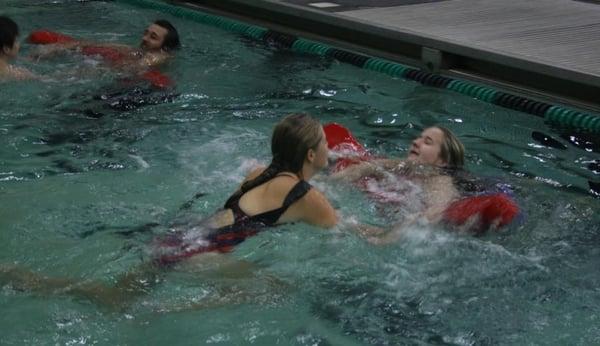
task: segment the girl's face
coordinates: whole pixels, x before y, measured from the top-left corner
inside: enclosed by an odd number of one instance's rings
[[[443,167],[447,164],[440,156],[442,143],[443,143],[444,137],[443,131],[436,127],[431,127],[424,130],[419,137],[413,140],[407,159],[407,160],[423,164],[428,164]]]

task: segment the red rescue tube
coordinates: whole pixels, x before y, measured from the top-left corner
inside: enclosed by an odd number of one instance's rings
[[[75,39],[67,35],[59,33],[46,30],[38,30],[31,32],[27,39],[27,42],[33,44],[52,44],[72,42],[76,41]]]
[[[444,211],[443,219],[449,224],[455,226],[461,226],[471,222],[474,223],[468,229],[479,235],[493,226],[499,228],[510,224],[519,213],[519,206],[504,193],[494,193],[496,194],[467,197],[454,202]]]
[[[346,150],[351,151],[358,154],[366,154],[367,152],[365,148],[357,141],[348,129],[341,125],[336,123],[330,123],[323,126],[324,131],[326,135],[327,140],[329,149],[334,150]]]
[[[334,169],[335,172],[340,171],[352,165],[357,164],[370,158],[370,155],[367,151],[356,139],[348,129],[341,125],[336,123],[330,123],[323,126],[329,149],[347,155],[347,157],[342,157],[337,159]]]
[[[77,41],[74,38],[64,34],[47,30],[38,30],[31,32],[26,41],[33,44],[52,44],[72,42]],[[118,49],[112,47],[98,46],[85,46],[81,48],[82,54],[90,56],[96,55],[112,62],[119,62],[125,58],[125,54]]]
[[[165,88],[170,87],[174,85],[173,81],[167,76],[155,70],[150,70],[141,75],[141,78],[149,82],[154,86],[155,86],[159,88]]]

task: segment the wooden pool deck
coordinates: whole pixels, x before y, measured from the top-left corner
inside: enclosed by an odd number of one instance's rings
[[[347,48],[415,65],[433,72],[464,76],[488,82],[509,89],[516,89],[595,110],[600,110],[600,1],[552,0],[523,1],[519,0],[437,0],[332,0],[328,1],[306,0],[207,0],[196,3],[250,18],[274,29],[337,43]]]

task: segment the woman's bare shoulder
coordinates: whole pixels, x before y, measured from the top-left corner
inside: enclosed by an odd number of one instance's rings
[[[249,174],[246,177],[245,181],[253,179],[257,177],[261,174],[266,170],[266,166],[265,166],[259,165],[261,166],[257,166],[251,169]]]
[[[306,194],[300,201],[299,206],[302,210],[303,220],[308,223],[325,228],[333,227],[338,221],[337,214],[327,198],[321,191],[313,187]]]

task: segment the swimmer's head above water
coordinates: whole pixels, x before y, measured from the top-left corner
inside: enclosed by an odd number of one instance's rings
[[[147,51],[157,51],[162,50],[168,52],[176,49],[180,47],[180,42],[178,33],[174,26],[169,22],[165,20],[158,20],[146,28],[143,34],[140,46],[143,49]]]
[[[287,116],[277,124],[273,131],[271,147],[273,159],[273,163],[277,165],[283,170],[295,173],[299,173],[307,163],[312,165],[317,170],[324,169],[327,165],[328,150],[326,139],[321,125],[319,121],[306,114],[293,114]]]
[[[441,167],[454,168],[462,168],[464,164],[464,146],[456,136],[449,130],[440,126],[434,126],[425,129],[412,143],[407,158],[407,160],[419,163],[433,165]]]
[[[283,118],[274,128],[271,141],[272,161],[270,165],[257,177],[244,183],[240,190],[240,194],[271,179],[281,172],[289,172],[295,174],[299,179],[308,180],[316,173],[328,166],[328,149],[325,134],[319,121],[306,114],[292,114]]]
[[[0,16],[0,58],[7,60],[16,58],[18,54],[20,48],[20,44],[17,38],[19,34],[19,30],[17,25],[14,21],[9,18],[4,16]]]

